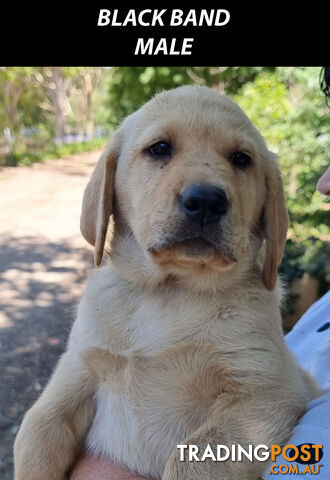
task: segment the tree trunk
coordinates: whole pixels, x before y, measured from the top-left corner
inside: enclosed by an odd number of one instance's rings
[[[28,82],[26,78],[21,84],[12,82],[13,83],[6,82],[4,86],[4,90],[5,96],[4,101],[7,115],[7,119],[10,136],[12,136],[11,142],[8,142],[9,154],[22,153],[26,148],[24,140],[22,136],[21,130],[23,126],[19,118],[18,106],[23,92]],[[9,164],[15,165],[15,161],[12,157]]]
[[[92,77],[90,72],[86,72],[84,75],[84,82],[86,98],[86,124],[85,131],[87,139],[92,139],[94,134],[94,124],[93,105],[92,100],[93,88]]]
[[[7,102],[7,115],[9,123],[11,130],[15,136],[19,134],[20,129],[20,125],[18,117],[18,103],[21,97],[24,87],[20,87],[15,84],[10,83],[6,83],[4,87],[5,95],[5,99]]]
[[[66,94],[65,90],[64,81],[63,71],[61,67],[54,67],[53,72],[53,78],[55,83],[54,100],[55,105],[56,125],[56,135],[59,139],[63,140],[67,133],[66,110]]]

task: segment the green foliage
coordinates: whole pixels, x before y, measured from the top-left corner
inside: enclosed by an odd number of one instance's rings
[[[247,81],[252,81],[261,71],[273,71],[275,68],[251,67],[113,67],[110,71],[111,79],[109,86],[109,101],[108,105],[110,113],[109,117],[109,121],[112,126],[116,126],[123,118],[137,109],[144,103],[161,90],[174,88],[182,85],[193,84],[203,85],[222,90],[229,94],[237,92]]]
[[[27,127],[37,127],[43,131],[37,140],[41,141],[42,136],[46,142],[57,135],[58,126],[56,120],[60,106],[65,122],[69,127],[66,133],[86,133],[86,126],[89,120],[91,132],[94,126],[109,126],[104,113],[104,102],[106,95],[106,80],[109,75],[108,70],[98,67],[0,67],[0,136],[5,128],[9,127],[14,140],[12,147],[14,152],[19,154],[21,149],[20,144],[25,142],[23,131]],[[61,72],[63,79],[61,86],[62,92],[61,98],[57,95],[59,90],[55,80]],[[89,94],[91,107],[87,116],[87,98]],[[95,115],[97,122],[92,122]],[[101,116],[98,112],[103,109]]]
[[[200,84],[223,91],[228,95],[232,95],[237,93],[243,85],[254,80],[261,72],[268,71],[274,71],[275,67],[189,67],[190,76],[196,83]]]
[[[67,157],[67,156],[80,153],[93,151],[94,150],[103,148],[107,144],[108,138],[100,138],[89,141],[67,144],[60,144],[54,145],[50,148],[32,153],[30,152],[22,151],[18,153],[8,154],[5,158],[4,165],[12,166],[16,166],[20,165],[24,166],[28,166],[36,162],[40,162],[47,160]]]
[[[131,113],[152,97],[156,93],[164,89],[168,89],[185,84],[192,84],[193,80],[188,76],[186,67],[113,67],[111,70],[111,81],[109,84],[109,111],[110,109],[109,121],[112,126],[117,126],[120,121],[127,115]]]
[[[39,122],[44,120],[40,106],[42,98],[41,91],[37,89],[35,80],[40,73],[38,68],[34,67],[0,67],[0,104],[3,108],[0,108],[0,128],[10,127],[13,134],[20,140],[20,131],[23,126],[31,125],[37,118]]]
[[[279,155],[290,219],[289,237],[283,262],[280,268],[281,275],[289,286],[306,272],[320,280],[320,293],[325,291],[329,285],[330,276],[327,267],[329,236],[329,215],[326,198],[316,190],[317,180],[330,164],[330,152],[329,113],[318,82],[319,68],[279,68],[273,73],[262,73],[252,82],[248,82],[234,98],[238,102],[267,140],[269,147]],[[293,298],[289,296],[288,311],[292,310]]]

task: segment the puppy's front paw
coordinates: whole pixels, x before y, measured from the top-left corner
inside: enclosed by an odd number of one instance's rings
[[[15,441],[14,450],[14,467],[15,471],[14,480],[65,480],[65,474],[67,463],[67,453],[63,448],[63,436],[59,435],[59,423],[55,420],[51,420],[33,410],[29,411],[24,419]]]

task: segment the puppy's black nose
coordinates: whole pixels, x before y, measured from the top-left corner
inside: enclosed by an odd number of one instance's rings
[[[228,207],[228,200],[225,191],[213,185],[205,183],[199,184],[192,184],[185,190],[183,192],[180,197],[180,207],[191,221],[197,222],[202,225],[204,224],[215,223],[219,221],[222,215],[226,214]]]

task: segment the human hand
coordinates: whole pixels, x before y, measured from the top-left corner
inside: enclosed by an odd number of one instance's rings
[[[114,464],[107,460],[91,456],[86,454],[78,460],[71,473],[70,480],[147,480],[146,478],[132,473],[120,466]]]

